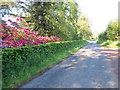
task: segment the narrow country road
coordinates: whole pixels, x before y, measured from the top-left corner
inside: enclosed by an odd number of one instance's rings
[[[118,51],[117,49],[113,49],[107,48],[102,47],[96,43],[89,43],[88,45],[82,48],[77,52],[73,55],[70,56],[65,60],[59,64],[55,66],[46,72],[42,75],[34,79],[28,83],[22,86],[21,88],[118,88]]]

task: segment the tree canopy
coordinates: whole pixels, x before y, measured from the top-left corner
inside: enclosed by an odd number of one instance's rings
[[[88,18],[84,16],[80,16],[78,20],[78,24],[77,22],[78,28],[78,37],[81,39],[88,39],[88,40],[92,39],[93,35],[91,31],[91,28],[90,27]]]
[[[118,20],[116,19],[117,20],[110,21],[105,31],[101,33],[100,33],[98,37],[99,37],[99,40],[105,40],[103,41],[108,40],[114,41],[118,40],[119,36],[120,29],[119,31],[118,26]]]
[[[48,2],[43,1],[45,0],[38,1],[40,2],[35,2],[35,0],[28,0],[24,1],[20,0],[17,2],[13,2],[8,4],[4,3],[4,5],[2,2],[0,10],[2,16],[6,15],[6,14],[10,16],[18,16],[26,20],[29,25],[29,26],[31,29],[31,31],[35,31],[39,34],[43,36],[48,35],[46,36],[54,35],[63,38],[63,40],[69,40],[86,39],[90,39],[91,35],[92,37],[92,31],[91,33],[89,23],[87,18],[82,16],[82,18],[80,12],[78,9],[77,3],[73,0],[64,0],[64,2],[54,2],[56,1]]]

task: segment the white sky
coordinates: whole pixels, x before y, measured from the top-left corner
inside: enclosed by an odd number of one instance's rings
[[[105,30],[110,20],[113,20],[117,18],[118,16],[118,3],[120,0],[75,0],[78,4],[81,12],[86,15],[89,19],[91,27],[91,30],[96,34],[97,34]]]

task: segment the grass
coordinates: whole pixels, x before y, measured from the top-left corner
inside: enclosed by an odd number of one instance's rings
[[[9,77],[8,83],[6,87],[9,88],[15,88],[19,87],[25,83],[29,81],[35,77],[43,73],[47,70],[55,65],[60,62],[64,60],[64,58],[65,58],[74,53],[80,48],[88,44],[89,43],[84,41],[84,45],[83,43],[79,45],[71,47],[70,49],[65,51],[65,50],[62,51],[56,54],[52,54],[54,55],[52,56],[51,57],[46,59],[46,57],[43,61],[45,62],[43,62],[37,66],[31,67],[31,69],[29,72],[28,69],[25,69],[25,71],[20,71],[19,78],[13,80],[12,78],[10,79]],[[39,66],[39,70],[38,68]]]
[[[99,44],[106,47],[115,48],[120,48],[120,44],[119,41],[111,41],[107,40],[109,41],[98,41]]]

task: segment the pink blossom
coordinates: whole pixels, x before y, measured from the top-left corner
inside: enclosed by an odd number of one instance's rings
[[[0,23],[0,28],[2,28],[2,25]]]
[[[16,22],[12,22],[12,25],[18,28],[18,24]]]
[[[16,17],[16,21],[19,21],[19,17]]]
[[[24,44],[20,43],[19,42],[18,46],[22,46]]]
[[[45,44],[49,41],[46,39],[42,41],[44,42],[43,43]]]
[[[18,18],[17,16],[16,21],[23,21],[23,19],[19,17]]]
[[[9,46],[13,46],[14,45],[14,41],[12,40],[9,45]]]
[[[23,42],[26,43],[24,44],[28,45],[28,41],[27,40]]]
[[[8,19],[9,22],[12,23],[12,20]]]
[[[21,18],[18,20],[23,21],[23,19]]]
[[[24,30],[25,32],[29,32],[30,29],[29,28],[25,28]]]
[[[20,25],[16,22],[12,22],[12,20],[7,20],[15,27],[10,27],[10,28],[4,23],[0,24],[0,27],[4,27],[3,30],[0,31],[0,36],[4,37],[3,41],[9,45],[6,47],[15,47],[15,48],[19,46],[30,45],[28,44],[34,45],[45,44],[49,42],[53,42],[58,41],[58,42],[62,41],[62,39],[57,37],[58,36],[53,36],[47,37],[49,36],[41,36],[36,34],[38,33],[32,32],[31,33],[30,29],[23,26],[18,26]],[[22,19],[18,17],[17,16],[16,20],[21,21],[22,21]],[[24,25],[23,23],[22,25]]]

